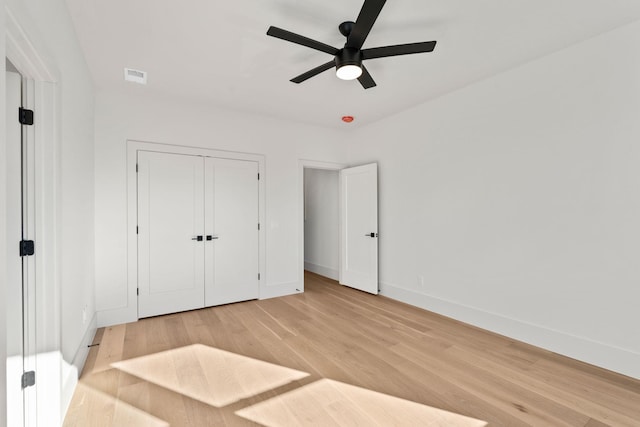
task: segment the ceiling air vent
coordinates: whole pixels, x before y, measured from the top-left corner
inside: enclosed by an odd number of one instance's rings
[[[124,70],[124,79],[127,81],[133,82],[141,84],[146,84],[147,82],[147,73],[143,71],[126,68]]]

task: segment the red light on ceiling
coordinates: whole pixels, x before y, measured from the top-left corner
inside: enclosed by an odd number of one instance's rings
[[[354,117],[352,116],[343,116],[342,119],[342,121],[346,123],[350,123],[354,121]]]

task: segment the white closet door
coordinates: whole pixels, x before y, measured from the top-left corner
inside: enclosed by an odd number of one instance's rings
[[[203,236],[204,224],[204,164],[203,157],[164,153],[139,151],[138,156],[138,282],[139,289],[138,312],[140,318],[204,307],[204,260],[205,240],[197,240],[197,236]]]
[[[258,224],[259,220],[258,209],[258,162],[216,158],[205,158],[205,222],[206,238],[212,238],[205,241],[206,261],[206,274],[205,305],[210,306],[254,299],[259,297],[259,235]]]

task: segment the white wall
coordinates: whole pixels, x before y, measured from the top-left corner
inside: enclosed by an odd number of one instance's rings
[[[148,96],[142,86],[139,96],[98,92],[96,102],[96,141],[95,160],[96,182],[96,292],[100,326],[136,320],[136,303],[127,299],[128,287],[136,284],[127,283],[127,247],[126,140],[134,140],[260,154],[266,158],[266,273],[261,290],[261,296],[275,296],[297,292],[302,279],[298,268],[299,246],[298,217],[301,213],[298,206],[298,159],[333,161],[347,156],[343,145],[338,143],[335,131],[304,125],[298,125],[269,118],[181,102],[175,98],[167,100]]]
[[[473,85],[360,130],[349,150],[350,163],[380,162],[380,274],[382,293],[585,361],[640,378],[640,309],[640,136],[640,23],[634,23]],[[424,276],[424,287],[419,286],[419,276]]]
[[[305,269],[338,281],[339,269],[339,175],[339,171],[304,168],[305,204],[304,239],[304,255]]]
[[[8,0],[0,3],[3,13],[6,5],[23,28],[29,44],[36,50],[42,63],[34,66],[54,69],[58,79],[55,83],[57,115],[55,126],[58,133],[50,138],[57,141],[57,147],[48,146],[44,152],[52,153],[56,160],[47,159],[43,164],[53,167],[49,182],[42,183],[39,202],[45,201],[55,216],[55,224],[48,218],[42,218],[43,223],[51,224],[48,228],[36,230],[37,238],[55,239],[57,251],[46,260],[40,262],[47,265],[46,277],[37,277],[38,283],[46,283],[54,287],[41,293],[56,295],[49,302],[48,313],[54,313],[58,321],[46,333],[50,336],[37,338],[40,344],[47,343],[47,347],[39,347],[37,351],[54,355],[51,360],[63,361],[66,377],[57,379],[60,390],[42,389],[48,405],[60,404],[64,407],[70,397],[78,369],[82,365],[86,350],[85,342],[95,329],[95,322],[91,322],[95,309],[94,287],[93,166],[93,90],[92,83],[69,16],[63,0]],[[7,26],[6,18],[0,21],[2,55],[7,56],[4,38]],[[36,126],[42,123],[43,113],[36,108]],[[60,408],[54,408],[46,413],[60,415]],[[37,378],[44,378],[49,371],[41,370]],[[56,425],[56,419],[49,418],[47,422]],[[0,204],[5,209],[4,194]],[[86,312],[86,321],[82,317],[83,308]],[[51,89],[40,86],[44,92]]]
[[[76,37],[74,28],[63,1],[28,0],[26,3],[52,54],[56,59],[60,74],[59,88],[60,102],[60,188],[60,245],[59,264],[61,277],[62,351],[65,360],[70,362],[75,358],[95,309],[94,276],[94,178],[93,169],[94,111],[93,84]],[[82,320],[82,310],[86,310],[86,322]]]

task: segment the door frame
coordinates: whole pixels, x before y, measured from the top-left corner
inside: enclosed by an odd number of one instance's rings
[[[133,140],[127,140],[127,257],[127,300],[124,306],[113,308],[114,313],[119,313],[118,318],[110,317],[110,319],[124,323],[138,320],[137,288],[138,284],[137,239],[136,229],[137,223],[137,180],[136,167],[138,151],[152,151],[173,154],[178,154],[229,159],[254,161],[258,163],[258,171],[260,178],[258,182],[259,198],[259,221],[261,225],[259,232],[259,299],[263,298],[266,293],[266,241],[265,236],[266,232],[265,185],[266,178],[265,169],[265,156],[261,154],[246,153],[211,149],[207,148],[186,146]]]
[[[304,237],[304,202],[305,198],[304,179],[304,169],[317,169],[335,171],[339,171],[348,167],[348,165],[340,163],[318,161],[305,159],[299,159],[298,164],[298,231],[299,235],[298,252],[298,291],[304,292],[304,250],[305,244]],[[342,246],[339,244],[339,264],[338,268],[339,279],[341,279],[340,275],[342,258]],[[339,209],[341,210],[341,193],[340,184],[338,184]],[[341,235],[341,229],[342,225],[340,221],[339,225],[338,234]]]
[[[29,93],[24,107],[35,110],[36,124],[30,133],[35,142],[34,172],[35,176],[35,264],[35,327],[37,331],[34,344],[37,392],[35,398],[29,405],[37,409],[31,420],[42,426],[52,420],[62,420],[64,410],[70,401],[77,376],[70,361],[65,362],[61,354],[60,275],[57,258],[60,248],[59,196],[60,192],[60,98],[58,84],[60,74],[42,39],[39,38],[37,28],[22,4],[14,2],[11,6],[5,4],[5,56],[29,83]],[[4,307],[0,307],[0,314],[4,317]],[[2,170],[6,169],[3,156]],[[10,327],[2,322],[0,327]]]

